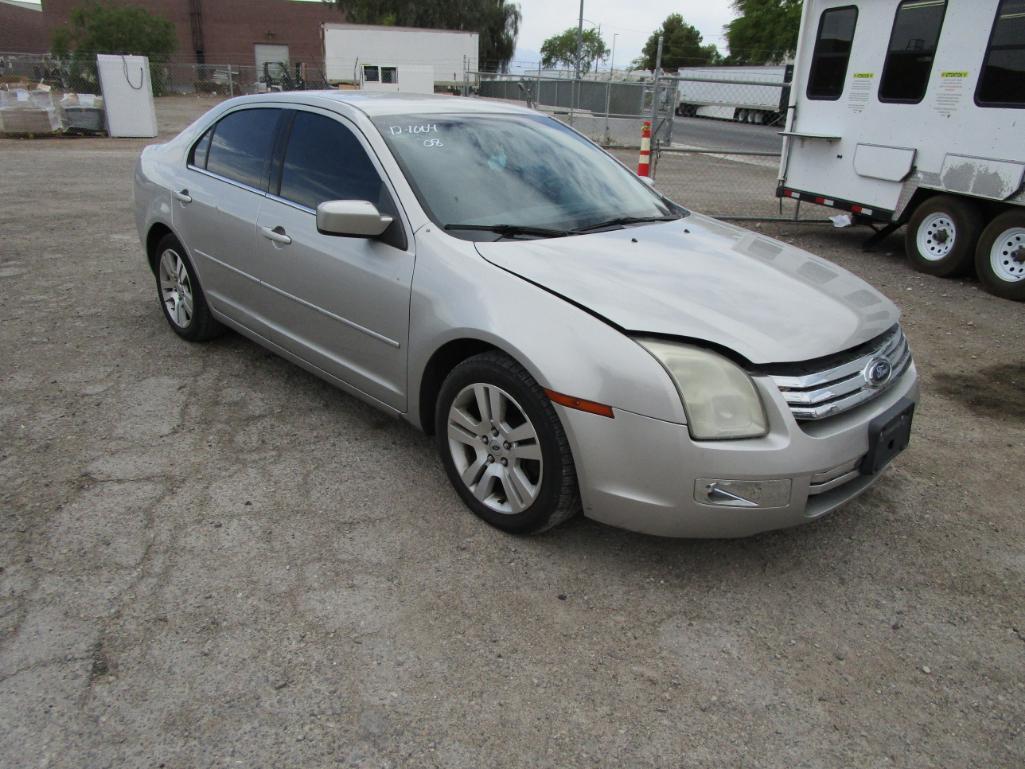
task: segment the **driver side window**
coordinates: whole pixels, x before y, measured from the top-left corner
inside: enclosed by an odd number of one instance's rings
[[[282,169],[279,196],[285,199],[314,210],[322,202],[330,200],[368,200],[382,212],[396,217],[397,212],[387,189],[372,162],[352,131],[337,121],[322,115],[299,111],[294,116]]]

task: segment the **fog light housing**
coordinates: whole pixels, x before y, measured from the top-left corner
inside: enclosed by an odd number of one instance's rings
[[[704,505],[752,509],[766,509],[784,507],[790,505],[792,479],[744,480],[700,478],[695,481],[694,497],[696,502]]]

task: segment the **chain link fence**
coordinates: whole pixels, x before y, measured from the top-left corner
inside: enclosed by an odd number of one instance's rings
[[[249,65],[175,62],[163,63],[150,62],[151,79],[155,96],[182,94],[208,94],[228,97],[258,92],[315,89],[329,87],[322,68],[303,64],[290,65],[284,62],[268,63],[260,67]],[[47,55],[0,54],[0,85],[13,86],[20,83],[33,85],[42,84],[61,92],[100,93],[94,57],[60,59]]]

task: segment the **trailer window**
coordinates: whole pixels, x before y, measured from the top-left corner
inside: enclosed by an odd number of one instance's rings
[[[822,13],[811,64],[807,89],[808,99],[831,100],[838,100],[843,92],[858,12],[854,5],[828,9]]]
[[[1025,0],[1002,0],[998,9],[977,87],[976,101],[980,106],[1025,108]]]
[[[377,66],[363,65],[363,78],[365,82],[379,82],[379,70]]]
[[[388,84],[397,84],[398,82],[397,67],[381,67],[381,82]]]
[[[897,8],[879,89],[879,100],[886,102],[919,103],[925,96],[946,8],[946,0],[904,0]]]

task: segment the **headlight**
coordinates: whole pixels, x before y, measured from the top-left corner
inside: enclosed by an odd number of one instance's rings
[[[666,369],[680,394],[687,417],[691,437],[701,440],[732,439],[759,437],[767,433],[768,424],[766,414],[754,384],[745,371],[723,356],[701,348],[654,339],[637,339]]]

